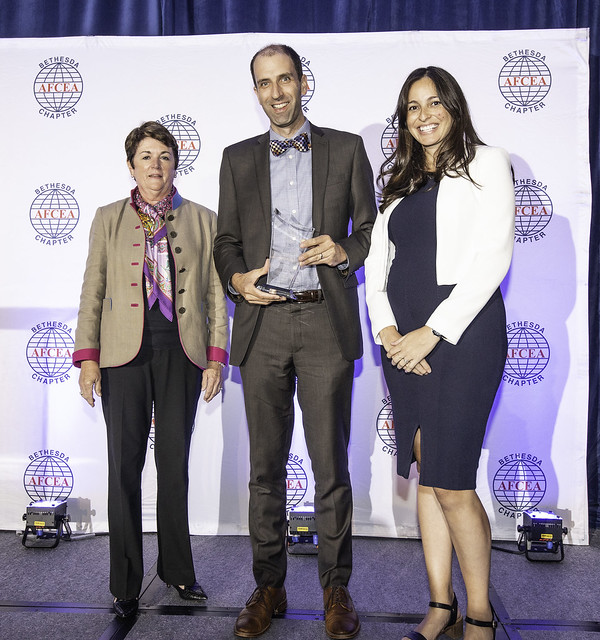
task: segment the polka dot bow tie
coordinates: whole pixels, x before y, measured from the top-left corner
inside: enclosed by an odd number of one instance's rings
[[[279,156],[285,153],[286,149],[294,147],[301,152],[305,152],[310,150],[311,144],[307,133],[303,133],[292,139],[280,140],[270,140],[270,147],[271,151],[275,156]]]

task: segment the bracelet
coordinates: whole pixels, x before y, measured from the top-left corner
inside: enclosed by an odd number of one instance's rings
[[[434,336],[438,337],[443,340],[445,340],[445,338],[442,334],[438,332],[434,329],[432,329],[432,332]]]

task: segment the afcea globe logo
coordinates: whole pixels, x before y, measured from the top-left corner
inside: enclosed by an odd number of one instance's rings
[[[531,179],[516,179],[515,184],[515,243],[529,243],[536,242],[545,237],[545,230],[552,218],[553,212],[553,204],[547,192],[547,187],[542,182]]]
[[[65,56],[54,56],[39,63],[40,70],[35,78],[33,88],[34,96],[40,107],[39,114],[47,118],[56,119],[71,117],[77,112],[75,107],[83,95],[83,79],[78,69],[79,63],[73,59]]]
[[[35,190],[36,195],[30,207],[30,221],[36,233],[35,240],[45,245],[53,246],[66,244],[73,239],[72,233],[78,224],[80,216],[79,206],[75,197],[75,190],[65,183],[46,183]]]
[[[306,495],[308,482],[307,475],[303,467],[303,459],[290,452],[286,466],[287,477],[286,482],[286,509],[288,510],[300,504]]]
[[[382,400],[383,406],[377,417],[376,424],[377,434],[383,444],[382,451],[388,455],[393,456],[397,456],[397,448],[395,436],[393,414],[392,410],[391,397],[388,396]]]
[[[25,470],[23,478],[24,489],[32,501],[63,501],[69,497],[73,488],[73,473],[68,464],[69,457],[62,452],[51,449],[44,449],[35,452],[28,457],[30,461]]]
[[[499,460],[499,467],[493,479],[493,493],[500,506],[498,512],[502,515],[511,518],[516,518],[520,517],[521,512],[536,507],[544,498],[547,484],[545,475],[541,468],[542,460],[529,453],[513,453]]]
[[[71,328],[61,322],[42,322],[31,329],[33,333],[27,344],[26,355],[29,365],[33,369],[32,379],[43,384],[55,384],[64,382],[70,379],[69,371],[72,366],[72,356],[74,345]]]
[[[544,380],[543,372],[547,366],[550,358],[550,347],[544,335],[544,328],[537,323],[526,321],[520,321],[507,325],[508,350],[503,377],[505,383],[519,387],[535,385]]]
[[[302,108],[304,112],[308,112],[309,108],[306,106],[312,98],[314,94],[315,88],[315,79],[313,74],[309,66],[311,62],[304,57],[301,57],[302,67],[303,73],[307,79],[308,89],[305,95],[301,99]]]
[[[393,116],[386,119],[387,124],[382,134],[380,143],[382,152],[385,158],[389,160],[396,149],[398,140],[397,121]],[[387,167],[391,166],[390,162]]]
[[[201,142],[199,134],[196,128],[196,121],[191,117],[184,114],[169,114],[157,119],[159,123],[166,127],[175,138],[178,144],[179,162],[177,172],[178,176],[191,174],[194,170],[193,164],[198,157],[201,146]]]
[[[540,110],[546,106],[543,101],[549,93],[552,82],[551,72],[545,62],[546,57],[542,53],[528,49],[521,49],[510,52],[503,57],[504,63],[498,77],[498,84],[500,92],[506,101],[505,107],[508,111],[519,114],[535,112]]]

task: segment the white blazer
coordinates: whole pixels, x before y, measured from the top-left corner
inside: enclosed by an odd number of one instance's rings
[[[513,251],[515,213],[514,188],[509,155],[504,149],[479,146],[469,168],[470,174],[477,186],[464,177],[444,177],[440,182],[437,200],[436,217],[437,246],[436,253],[436,276],[438,285],[456,285],[449,296],[439,304],[425,324],[442,334],[449,343],[456,344],[465,330],[497,289],[508,271]],[[366,300],[375,343],[381,344],[378,334],[384,327],[397,325],[387,297],[387,279],[396,250],[388,235],[388,224],[392,212],[401,199],[396,199],[378,216],[373,227],[370,250],[365,263]]]

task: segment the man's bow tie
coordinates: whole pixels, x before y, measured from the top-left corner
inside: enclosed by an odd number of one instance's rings
[[[282,155],[289,148],[293,147],[302,152],[310,151],[311,144],[307,133],[303,133],[292,139],[280,140],[270,140],[270,148],[273,155],[278,156]]]

